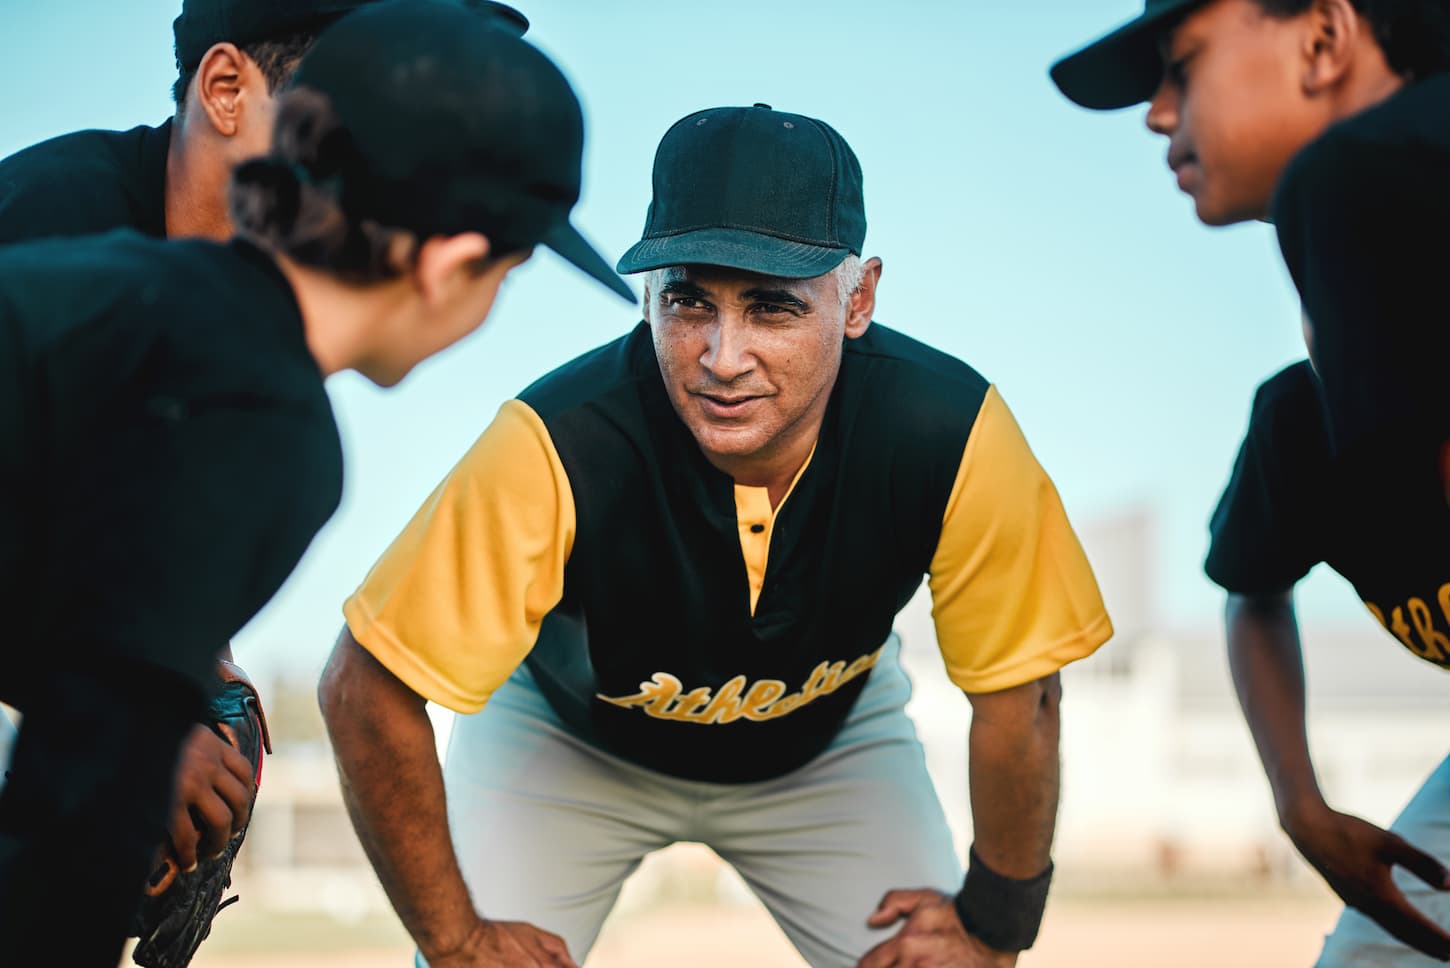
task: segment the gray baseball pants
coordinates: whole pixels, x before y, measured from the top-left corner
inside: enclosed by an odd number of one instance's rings
[[[458,717],[449,740],[445,774],[451,835],[477,909],[491,919],[526,921],[564,937],[575,960],[583,963],[624,883],[646,854],[679,841],[703,842],[739,872],[809,964],[818,968],[846,968],[898,929],[868,929],[866,920],[889,889],[930,887],[952,894],[960,887],[963,872],[912,723],[904,711],[911,687],[899,663],[900,642],[894,634],[845,724],[826,751],[796,771],[768,782],[719,784],[678,779],[627,762],[581,742],[565,730],[523,667],[515,673],[479,714]]]

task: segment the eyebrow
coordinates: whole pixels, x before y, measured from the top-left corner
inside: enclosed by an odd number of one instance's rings
[[[741,294],[742,298],[747,301],[771,303],[803,309],[807,309],[809,304],[787,289],[753,288],[745,291]]]
[[[1172,53],[1175,40],[1188,17],[1184,15],[1162,27],[1158,37],[1157,48],[1162,61],[1166,66],[1172,59]]]
[[[701,287],[684,279],[675,279],[664,283],[660,288],[660,295],[671,294],[694,298],[705,299],[709,297],[709,293]]]

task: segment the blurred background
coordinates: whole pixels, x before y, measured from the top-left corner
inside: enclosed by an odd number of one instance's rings
[[[656,142],[675,119],[703,107],[761,102],[828,120],[852,144],[864,167],[869,225],[866,253],[885,260],[877,320],[965,359],[998,385],[1058,487],[1098,571],[1119,635],[1096,656],[1067,670],[1057,880],[1040,943],[1021,960],[1029,967],[1175,965],[1275,966],[1310,963],[1338,905],[1277,829],[1267,788],[1232,696],[1222,650],[1221,593],[1201,575],[1208,516],[1227,478],[1256,384],[1302,354],[1297,303],[1266,224],[1211,231],[1198,224],[1164,164],[1166,145],[1143,128],[1141,108],[1100,116],[1075,109],[1049,84],[1048,63],[1142,8],[1135,0],[904,0],[894,5],[856,0],[516,0],[533,24],[528,38],[554,58],[577,88],[588,123],[584,197],[574,220],[605,253],[617,257],[642,230]],[[638,315],[545,252],[513,276],[486,328],[386,393],[346,374],[329,383],[346,444],[345,503],[276,600],[238,638],[236,657],[262,684],[277,748],[236,878],[244,902],[224,912],[197,965],[408,965],[410,949],[358,848],[341,804],[312,689],[341,621],[340,602],[507,397],[556,365],[629,329]],[[1310,683],[1311,739],[1325,789],[1334,804],[1385,825],[1445,752],[1447,680],[1384,635],[1343,582],[1321,567],[1299,590]],[[171,28],[180,0],[0,0],[0,156],[63,131],[160,123],[170,114]],[[683,844],[651,858],[628,887],[589,965],[801,964],[758,905],[706,848]],[[927,600],[919,595],[899,622],[917,692],[912,708],[962,852],[971,839],[964,776],[968,703],[946,681],[933,641]],[[441,744],[452,714],[436,712]]]

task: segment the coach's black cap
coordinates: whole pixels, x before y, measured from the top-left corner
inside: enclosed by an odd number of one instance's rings
[[[182,11],[173,24],[177,65],[183,71],[196,69],[207,50],[218,43],[227,42],[240,46],[297,32],[319,29],[342,15],[377,0],[184,0]],[[523,14],[508,5],[490,0],[454,0],[465,6],[495,18],[498,26],[523,36],[530,24]]]
[[[629,301],[635,299],[625,283],[568,222],[580,194],[583,121],[580,106],[566,79],[548,58],[528,43],[452,0],[383,0],[351,13],[329,28],[302,60],[292,84],[327,94],[346,134],[346,149],[337,151],[325,170],[300,173],[313,182],[335,184],[346,212],[426,237],[477,231],[488,236],[496,252],[509,252],[543,243]]]
[[[1107,110],[1123,108],[1151,99],[1162,79],[1164,70],[1159,44],[1164,31],[1172,29],[1192,8],[1207,0],[1145,0],[1145,9],[1141,15],[1080,50],[1061,59],[1051,67],[1050,74],[1060,91],[1073,102],[1090,109]]]
[[[767,104],[750,107],[723,107],[696,112],[675,123],[661,140],[654,163],[653,192],[642,240],[628,250],[618,264],[619,272],[632,273],[681,264],[717,265],[786,278],[812,278],[834,269],[850,253],[861,254],[866,230],[861,168],[852,150],[834,128],[816,119],[772,110]]]

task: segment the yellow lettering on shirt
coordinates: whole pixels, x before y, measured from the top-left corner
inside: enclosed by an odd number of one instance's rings
[[[1424,601],[1417,597],[1411,597],[1407,605],[1413,625],[1424,650],[1420,654],[1424,657],[1440,663],[1450,658],[1450,640],[1435,628],[1429,607]]]
[[[739,675],[727,681],[698,718],[692,718],[688,721],[712,724],[733,722],[743,716],[745,704],[742,697],[747,685],[746,677]]]
[[[709,725],[730,723],[742,718],[754,721],[765,721],[785,716],[820,697],[834,692],[849,682],[869,671],[879,660],[882,648],[851,661],[823,662],[817,665],[798,691],[787,694],[788,684],[778,679],[760,679],[751,684],[743,674],[729,679],[714,692],[708,687],[699,687],[686,692],[680,679],[669,673],[655,672],[649,681],[641,683],[639,693],[615,698],[598,693],[597,698],[622,708],[637,708],[653,718]]]
[[[678,697],[674,706],[662,715],[672,719],[687,720],[701,707],[706,705],[710,700],[710,690],[703,688],[698,688]]]
[[[1450,636],[1437,627],[1434,612],[1424,600],[1418,597],[1410,597],[1403,606],[1392,607],[1387,618],[1383,608],[1367,599],[1364,604],[1378,622],[1414,654],[1428,661],[1444,666],[1450,666]],[[1436,597],[1442,616],[1450,625],[1450,582],[1440,586]]]

